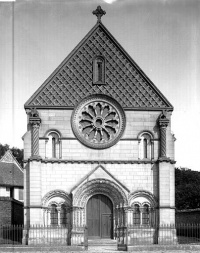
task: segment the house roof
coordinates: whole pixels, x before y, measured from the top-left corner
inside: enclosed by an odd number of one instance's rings
[[[24,174],[22,169],[19,164],[15,158],[12,154],[10,150],[9,149],[1,159],[0,162],[0,185],[9,186],[14,186],[23,187],[23,178]]]
[[[118,101],[124,109],[147,110],[173,110],[173,107],[165,97],[145,74],[118,42],[101,22],[97,22],[97,23],[74,49],[55,70],[25,104],[25,109],[34,107],[39,108],[73,108],[84,98],[92,94],[105,94],[112,97]],[[106,85],[93,85],[93,59],[97,56],[103,56],[105,60],[105,73]]]

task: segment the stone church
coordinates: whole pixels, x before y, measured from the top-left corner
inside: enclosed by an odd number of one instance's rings
[[[171,132],[171,118],[173,107],[165,97],[134,61],[102,23],[101,18],[105,13],[99,5],[93,13],[97,16],[97,23],[24,105],[27,115],[27,131],[23,137],[24,145],[24,185],[25,193],[24,202],[25,214],[24,218],[26,229],[24,233],[31,244],[31,225],[39,225],[56,227],[65,226],[68,230],[87,225],[89,237],[100,238],[115,238],[116,228],[120,225],[141,227],[175,223],[174,144],[174,138]]]

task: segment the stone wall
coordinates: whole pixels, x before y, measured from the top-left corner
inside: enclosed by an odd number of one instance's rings
[[[99,150],[88,148],[81,144],[75,137],[72,130],[71,123],[71,118],[72,110],[38,110],[40,115],[41,123],[39,131],[40,143],[39,141],[40,150],[39,152],[41,157],[44,159],[46,158],[45,149],[45,144],[48,131],[53,130],[57,130],[61,134],[62,150],[62,159],[97,159],[128,160],[132,159],[137,160],[138,158],[138,134],[142,131],[150,131],[154,136],[154,157],[156,160],[159,156],[159,130],[157,120],[160,114],[160,111],[125,111],[126,117],[126,125],[124,133],[120,141],[115,145],[107,149]],[[174,144],[173,137],[171,134],[171,128],[170,123],[167,129],[167,149],[167,156],[174,160]],[[29,158],[31,153],[31,133],[29,130],[24,136],[24,151],[25,149],[24,158],[25,160]],[[171,114],[168,114],[169,119]]]

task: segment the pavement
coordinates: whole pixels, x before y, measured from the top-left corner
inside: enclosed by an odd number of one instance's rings
[[[106,253],[117,253],[115,252],[121,253],[125,251],[121,251],[117,250],[117,242],[114,240],[89,240],[89,246],[87,251],[85,251],[83,246],[58,246],[54,245],[48,246],[42,245],[44,246],[16,245],[0,245],[0,253],[28,253],[30,252],[39,253],[54,252],[52,253],[69,252],[82,252],[84,251],[90,253],[101,253],[99,252]],[[200,244],[177,244],[175,245],[144,245],[132,246],[128,248],[128,252],[153,253],[151,252],[162,253],[166,253],[164,252],[171,253],[198,253],[196,252],[200,253]]]
[[[30,248],[30,247],[25,249],[25,248],[8,247],[4,248],[0,247],[0,252],[3,253],[30,253],[28,252],[40,253],[53,252],[51,253],[70,252],[80,252],[84,250],[79,249],[79,250],[71,248],[68,248],[62,249],[58,247],[57,249],[50,249],[48,248],[38,249],[38,247]],[[144,249],[137,250],[128,250],[128,252],[131,252],[150,253],[154,252],[159,253],[166,253],[164,252],[171,253],[195,253],[200,252],[200,248],[198,249],[162,249],[162,250],[153,248],[155,249],[143,250]],[[96,252],[101,253],[99,252],[106,253],[104,252],[111,253],[117,253],[115,252],[121,253],[125,251],[118,251],[116,248],[114,249],[110,247],[97,247],[99,248],[90,247],[88,250],[88,252],[93,253],[91,252],[98,253]]]

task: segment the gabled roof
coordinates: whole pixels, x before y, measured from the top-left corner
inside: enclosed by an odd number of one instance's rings
[[[124,109],[155,110],[157,109],[161,110],[165,109],[169,110],[173,110],[173,107],[170,103],[138,66],[111,34],[101,22],[97,22],[97,23],[84,38],[41,86],[25,104],[25,108],[29,108],[33,107],[40,108],[73,108],[85,97],[92,94],[105,94],[112,97],[118,101]],[[93,85],[93,58],[100,55],[105,58],[106,66],[106,85]]]
[[[0,185],[9,186],[14,186],[23,187],[23,178],[24,174],[22,169],[19,164],[15,158],[12,154],[10,150],[9,149],[1,159],[0,162]]]

